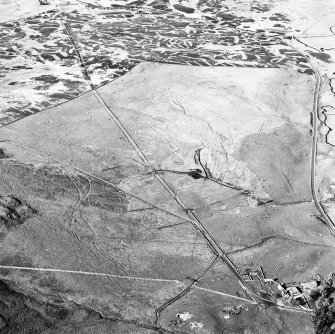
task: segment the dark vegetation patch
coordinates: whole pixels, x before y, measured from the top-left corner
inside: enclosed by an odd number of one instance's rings
[[[58,59],[54,56],[54,55],[46,53],[41,53],[40,56],[42,58],[45,60],[50,61],[54,61]],[[38,58],[39,59],[35,59],[38,61],[43,63],[43,60]]]
[[[334,292],[335,292],[334,272],[327,280],[327,278],[321,281],[321,285],[316,289],[311,291],[310,297],[314,302],[316,307],[316,311],[313,320],[316,334],[335,334],[335,305],[334,300],[335,296]]]
[[[4,282],[0,280],[0,313],[2,329],[2,333],[11,334],[18,333],[22,334],[35,333],[41,333],[41,331],[51,327],[52,326],[51,322],[44,320],[34,309],[30,309],[26,304],[29,299],[23,295],[14,291]]]
[[[53,294],[55,295],[63,293],[68,293],[73,295],[74,291],[65,286],[62,282],[58,280],[52,274],[48,274],[46,273],[42,275],[38,274],[33,277],[33,278],[36,282],[36,286],[37,285],[49,291]]]
[[[198,179],[203,178],[206,176],[202,175],[202,170],[198,169],[193,169],[188,172],[186,173],[190,176],[195,179]]]
[[[57,27],[56,29],[53,27],[47,27],[49,28],[44,28],[40,29],[40,31],[44,36],[48,36],[53,33],[57,31]]]
[[[262,12],[266,12],[270,11],[270,7],[268,5],[264,5],[260,3],[254,3],[251,8],[251,11]]]
[[[194,13],[194,9],[189,7],[178,4],[176,4],[175,3],[174,8],[182,12],[190,14]]]
[[[140,6],[144,5],[144,0],[135,0],[128,3],[130,4],[128,5],[133,6]]]
[[[77,94],[70,92],[65,92],[63,93],[58,93],[50,94],[50,98],[58,100],[70,100],[77,96]]]
[[[3,148],[0,148],[0,159],[5,159],[10,157]]]
[[[217,17],[221,19],[221,20],[228,21],[233,21],[237,19],[237,17],[235,15],[229,14],[222,12],[221,12],[217,14]]]
[[[108,69],[122,69],[126,68],[128,71],[134,66],[131,61],[127,60],[123,60],[117,63],[110,58],[105,56],[94,56],[84,60],[85,61],[87,66],[94,65],[95,68],[100,68],[105,70]]]
[[[0,195],[0,226],[1,230],[5,229],[10,230],[22,224],[29,218],[38,213],[37,211],[17,198],[13,196],[6,196]]]
[[[54,169],[46,166],[37,169],[32,166],[19,163],[10,160],[6,160],[0,166],[0,173],[5,181],[10,183],[12,179],[19,180],[20,184],[23,188],[29,188],[29,192],[35,197],[43,199],[57,201],[67,199],[71,201],[77,200],[78,194],[77,186],[83,193],[89,192],[85,200],[81,201],[81,205],[101,208],[119,214],[127,212],[128,201],[124,193],[101,182],[94,180],[88,180],[88,178],[81,175],[76,175],[61,173],[58,169]],[[25,213],[24,209],[26,209],[26,216],[21,216],[17,225],[24,219],[26,219],[37,212],[35,210],[20,201],[24,207],[19,213]],[[112,169],[110,176],[115,180],[121,181],[124,177],[122,173],[117,173]],[[11,208],[14,208],[17,199],[13,198],[11,202],[7,205]],[[8,202],[12,197],[0,196],[0,209],[2,209],[1,204],[2,198],[7,198]],[[16,213],[8,213],[14,217]]]
[[[37,77],[32,78],[36,81],[42,81],[46,83],[57,83],[61,80],[60,79],[53,75],[41,75]]]
[[[330,60],[331,56],[329,54],[322,52],[315,52],[309,51],[309,54],[313,56],[322,61],[329,63],[331,62]]]
[[[70,288],[62,281],[56,278],[56,277],[53,273],[34,271],[29,271],[26,277],[29,282],[29,286],[35,286],[41,288],[44,292],[44,294],[50,297],[50,302],[55,303],[59,303],[63,301],[60,296],[63,294],[73,294],[74,290]],[[1,265],[7,266],[28,267],[34,267],[35,265],[31,258],[24,254],[24,253],[20,251],[17,254],[1,255]],[[11,279],[12,269],[0,268],[0,277],[4,279]]]
[[[0,328],[1,334],[36,334],[50,331],[55,334],[72,333],[81,333],[86,327],[95,325],[99,327],[101,322],[107,321],[98,314],[91,310],[60,299],[49,297],[47,302],[45,298],[41,301],[26,295],[13,288],[10,283],[4,280],[0,280]],[[109,323],[109,329],[113,325]],[[72,326],[76,326],[74,331]]]
[[[67,318],[68,317],[70,313],[69,310],[68,310],[60,305],[47,304],[44,309],[47,316],[53,319],[59,320],[63,320]]]
[[[154,8],[155,9],[161,10],[164,11],[168,9],[169,1],[167,0],[156,0],[151,3],[150,2],[150,6]]]
[[[27,267],[33,267],[33,263],[32,263],[31,259],[26,256],[22,254],[12,254],[8,255],[4,254],[1,254],[1,264],[4,265],[20,266]],[[1,272],[2,276],[8,276],[10,272],[4,272],[8,269],[1,269]]]
[[[305,68],[307,69],[298,69],[298,72],[310,75],[314,75],[314,71],[310,68]]]
[[[255,20],[251,18],[244,18],[246,19],[242,19],[241,22],[244,23],[250,23],[248,22],[252,23],[256,21]]]
[[[268,18],[272,21],[288,22],[290,21],[286,18],[286,16],[284,15],[279,13],[275,13],[275,14]]]
[[[15,65],[17,66],[12,66],[11,68],[12,70],[27,69],[33,69],[32,67],[24,65]]]
[[[38,169],[32,166],[8,160],[0,165],[0,173],[5,181],[10,184],[13,180],[17,180],[22,188],[29,188],[29,192],[35,196],[43,199],[52,200],[72,198],[77,195],[77,191],[68,175],[63,174],[59,171],[46,166]]]
[[[92,206],[104,209],[113,212],[117,214],[126,213],[127,211],[128,201],[125,195],[120,191],[116,189],[104,184],[99,181],[91,180],[91,190],[89,195],[86,200],[82,202],[82,205],[87,206]]]
[[[21,108],[17,107],[10,107],[6,109],[5,113],[11,116],[12,118],[17,119],[31,115],[32,113],[30,110],[29,106]]]

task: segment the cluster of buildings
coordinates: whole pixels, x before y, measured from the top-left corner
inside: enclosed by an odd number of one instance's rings
[[[294,283],[285,283],[281,282],[278,278],[266,278],[263,268],[260,266],[256,268],[244,268],[239,271],[246,281],[254,282],[260,285],[260,289],[270,295],[276,300],[277,304],[281,304],[287,303],[304,308],[310,309],[312,305],[309,305],[309,297],[311,292],[319,287],[321,283],[321,278],[318,274],[315,279],[304,283],[292,282]],[[278,293],[279,292],[280,296],[278,299]]]
[[[321,278],[317,277],[316,279],[306,282],[302,283],[282,283],[277,281],[277,287],[280,292],[283,299],[288,302],[292,304],[298,305],[305,308],[311,308],[311,305],[309,303],[309,297],[311,292],[319,287],[321,283]]]

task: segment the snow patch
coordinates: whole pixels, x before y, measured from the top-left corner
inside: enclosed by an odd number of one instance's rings
[[[187,321],[193,317],[193,315],[188,312],[184,312],[186,313],[178,313],[176,316],[182,320],[185,321]]]
[[[202,329],[204,325],[203,323],[199,322],[191,322],[190,325],[191,329]]]

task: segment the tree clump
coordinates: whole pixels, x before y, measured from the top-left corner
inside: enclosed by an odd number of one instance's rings
[[[335,272],[330,277],[321,280],[321,284],[319,285],[317,289],[312,290],[310,294],[310,298],[314,301],[316,310],[313,318],[316,334],[335,334],[335,305],[334,301],[335,295]]]

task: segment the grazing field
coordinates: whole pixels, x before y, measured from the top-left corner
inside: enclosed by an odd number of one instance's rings
[[[93,334],[270,334],[274,333],[319,334],[325,309],[330,308],[335,285],[329,275],[335,272],[333,235],[330,228],[335,217],[334,132],[334,9],[328,0],[312,1],[150,0],[0,0],[0,301],[0,333]],[[335,325],[326,316],[328,329]],[[318,319],[312,317],[316,308]]]
[[[124,77],[97,90],[106,105],[100,104],[93,91],[65,104],[26,118],[5,127],[0,134],[3,156],[1,160],[1,186],[4,191],[34,210],[21,224],[5,231],[1,244],[1,266],[52,268],[57,271],[19,271],[9,268],[2,270],[2,278],[14,280],[30,291],[35,290],[54,299],[61,298],[92,309],[107,318],[148,323],[154,326],[157,321],[165,328],[170,328],[170,318],[180,310],[175,307],[185,300],[191,303],[191,313],[202,312],[203,333],[219,333],[218,328],[238,325],[246,329],[249,317],[260,317],[252,330],[271,331],[271,323],[246,292],[230,267],[213,253],[211,246],[187,214],[190,210],[239,269],[249,266],[263,266],[268,277],[279,276],[287,281],[307,279],[316,272],[327,272],[321,264],[329,261],[332,253],[332,240],[313,206],[307,187],[309,158],[308,153],[309,127],[302,113],[311,104],[307,92],[312,90],[313,80],[290,71],[275,69],[218,69],[146,63],[140,65]],[[230,298],[240,298],[251,305],[250,310],[238,315],[242,323],[220,317],[220,307],[231,304]],[[276,92],[266,88],[277,83],[272,81],[273,73],[297,86],[304,82],[300,99],[294,98],[294,92],[278,86]],[[287,96],[278,104],[270,94]],[[251,85],[242,80],[246,76],[257,80]],[[262,157],[263,164],[257,163],[255,156]],[[170,301],[178,295],[176,305]],[[256,294],[261,294],[257,287],[253,287]],[[178,203],[170,196],[176,194]]]

